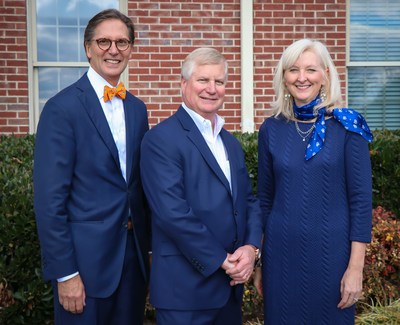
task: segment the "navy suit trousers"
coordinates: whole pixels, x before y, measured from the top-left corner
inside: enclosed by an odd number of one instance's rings
[[[183,311],[160,309],[156,310],[157,325],[230,325],[242,325],[242,316],[241,309],[242,299],[238,300],[234,286],[231,291],[230,297],[226,305],[221,308],[217,309],[197,310]]]
[[[86,297],[86,305],[82,314],[73,314],[64,310],[63,306],[59,303],[58,299],[57,282],[53,283],[54,298],[55,325],[141,325],[143,324],[146,295],[147,290],[145,281],[139,264],[133,237],[133,232],[128,233],[127,247],[121,279],[116,291],[109,298],[100,298]]]

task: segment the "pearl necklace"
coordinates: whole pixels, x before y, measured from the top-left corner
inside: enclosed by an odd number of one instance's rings
[[[302,139],[303,143],[305,141],[307,137],[311,134],[315,127],[315,121],[312,125],[311,128],[306,131],[302,131],[299,127],[297,120],[295,122],[296,130],[299,135]]]

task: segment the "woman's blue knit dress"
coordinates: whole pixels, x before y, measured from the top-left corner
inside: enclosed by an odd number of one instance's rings
[[[322,150],[309,160],[305,161],[305,154],[308,138],[304,142],[297,132],[294,122],[275,118],[268,118],[261,126],[259,134],[258,196],[262,204],[264,223],[263,266],[263,280],[265,324],[274,325],[286,324],[291,325],[339,325],[354,324],[354,307],[342,310],[336,307],[340,300],[340,282],[348,264],[350,253],[351,241],[369,242],[371,238],[372,182],[368,143],[358,134],[346,131],[340,123],[333,119],[326,120],[326,139]],[[299,126],[304,132],[311,127],[311,123],[299,122]]]

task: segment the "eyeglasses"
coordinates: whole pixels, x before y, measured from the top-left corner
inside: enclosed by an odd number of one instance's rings
[[[127,50],[129,47],[131,43],[132,42],[126,39],[120,39],[113,41],[112,40],[105,38],[101,38],[95,40],[98,46],[101,50],[105,51],[109,50],[112,45],[113,42],[114,42],[118,50],[123,51]]]

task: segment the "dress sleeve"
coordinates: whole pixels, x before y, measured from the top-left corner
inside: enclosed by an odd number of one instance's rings
[[[347,132],[345,148],[345,159],[347,195],[349,204],[351,228],[350,229],[350,241],[371,242],[372,214],[372,174],[370,157],[368,143],[358,134],[351,132]]]
[[[267,123],[264,122],[261,127],[259,132],[258,141],[258,170],[257,191],[257,195],[260,201],[262,213],[263,226],[265,227],[266,222],[272,208],[273,201],[274,195],[274,190],[275,186],[274,184],[272,155],[269,149],[269,141]]]

